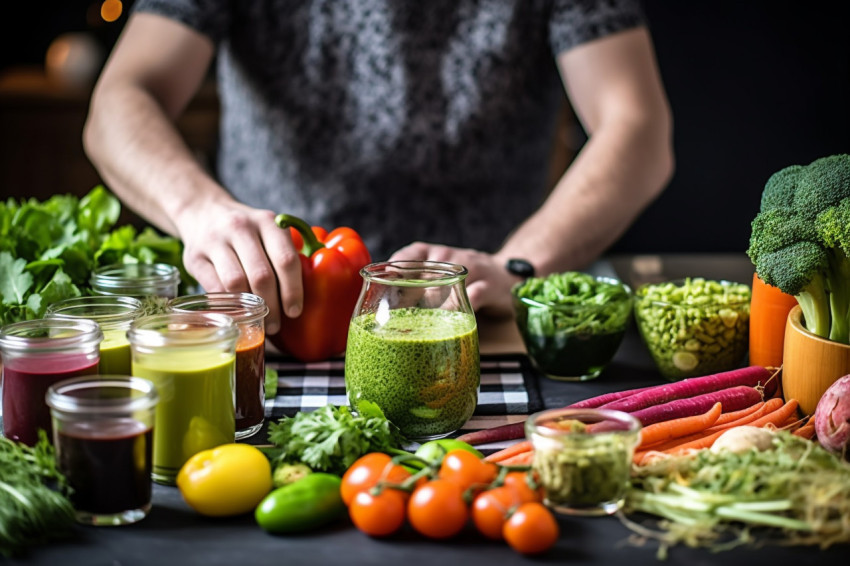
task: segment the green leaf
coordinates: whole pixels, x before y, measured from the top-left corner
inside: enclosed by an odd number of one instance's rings
[[[42,318],[48,306],[53,303],[69,298],[81,296],[81,292],[68,275],[59,267],[55,272],[50,280],[40,291],[40,293],[31,295],[27,302],[27,306],[29,318]]]
[[[25,300],[26,295],[32,286],[33,282],[33,278],[31,274],[26,271],[27,262],[21,258],[16,259],[8,252],[0,252],[0,284],[0,292],[5,303],[11,303],[22,304]]]
[[[120,201],[107,191],[102,185],[98,185],[80,200],[77,221],[81,230],[87,230],[93,234],[101,234],[107,231],[118,221],[121,211]]]

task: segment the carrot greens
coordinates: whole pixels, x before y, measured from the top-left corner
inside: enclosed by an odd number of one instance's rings
[[[850,542],[850,524],[846,519],[850,514],[850,467],[814,443],[787,432],[776,432],[771,448],[763,451],[751,450],[742,453],[702,450],[696,453],[660,459],[634,469],[631,488],[627,497],[625,511],[631,516],[620,515],[623,522],[639,536],[660,541],[659,557],[663,558],[670,546],[679,543],[694,547],[709,547],[717,551],[740,545],[773,542],[784,544],[813,544],[825,548],[835,543]],[[657,517],[654,528],[638,522],[634,513],[644,513]]]

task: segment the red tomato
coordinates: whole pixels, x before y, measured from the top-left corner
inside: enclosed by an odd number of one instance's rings
[[[529,485],[529,481],[534,481],[533,476],[528,475],[532,472],[513,471],[508,473],[504,479],[504,486],[508,487],[518,494],[522,503],[531,502],[542,502],[543,498],[543,494],[542,487],[538,487],[536,491]]]
[[[430,538],[441,539],[452,537],[461,531],[469,518],[469,510],[463,498],[463,491],[458,484],[445,480],[437,479],[428,482],[417,488],[413,493],[408,503],[408,518],[410,523],[417,532]]]
[[[513,549],[523,554],[539,554],[551,548],[557,540],[559,535],[559,529],[558,524],[550,511],[542,503],[532,502],[521,505],[505,523],[503,529],[503,537]]]
[[[411,475],[404,467],[392,464],[392,458],[387,454],[375,452],[364,455],[353,463],[343,475],[340,490],[342,499],[345,504],[349,505],[357,493],[367,490],[377,485],[380,480],[391,483],[401,483]]]
[[[448,452],[444,457],[438,473],[438,478],[455,483],[460,486],[462,491],[474,486],[483,490],[495,479],[499,468],[494,464],[483,460],[467,450],[456,449]]]
[[[389,488],[382,490],[379,495],[373,495],[368,491],[361,491],[357,493],[349,506],[349,514],[352,521],[357,528],[370,536],[381,537],[393,534],[403,526],[405,518],[406,500],[405,493],[395,489]]]
[[[503,538],[502,530],[510,510],[521,503],[519,495],[509,487],[504,486],[482,492],[476,496],[472,506],[472,519],[478,531],[486,537],[495,540],[499,540]]]

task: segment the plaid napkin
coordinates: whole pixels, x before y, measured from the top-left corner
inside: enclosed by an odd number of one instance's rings
[[[526,355],[481,355],[481,382],[478,404],[472,417],[457,434],[524,420],[527,415],[542,409],[543,405],[536,378]],[[344,359],[336,359],[314,363],[304,363],[281,357],[268,357],[265,366],[277,371],[278,385],[276,397],[266,400],[265,413],[267,419],[278,419],[283,416],[292,416],[299,411],[311,411],[330,403],[336,405],[348,405],[344,381]],[[499,442],[480,447],[485,452],[500,448]]]

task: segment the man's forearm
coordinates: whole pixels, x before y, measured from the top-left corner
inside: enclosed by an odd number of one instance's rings
[[[647,119],[641,123],[613,123],[594,134],[560,180],[542,207],[516,230],[506,242],[498,254],[501,258],[518,257],[530,260],[540,274],[584,268],[620,237],[637,216],[663,189],[672,173],[673,167],[669,124],[663,119],[657,122]]]
[[[112,87],[102,92],[96,92],[84,131],[84,143],[87,154],[104,180],[124,203],[161,229],[173,235],[178,236],[176,217],[190,205],[211,200],[229,198],[225,191],[214,182],[193,155],[157,102],[144,90],[129,85]]]

